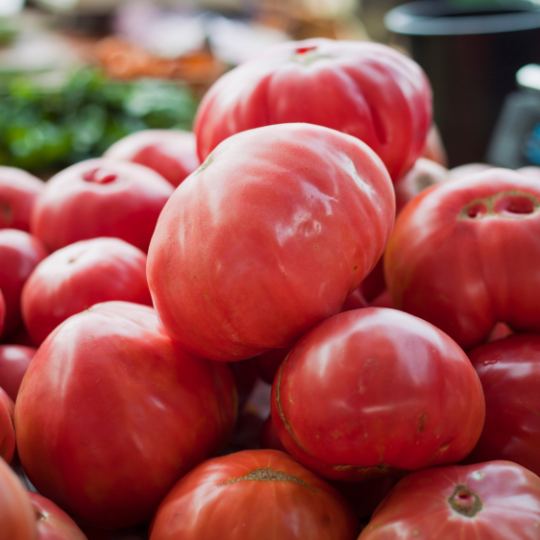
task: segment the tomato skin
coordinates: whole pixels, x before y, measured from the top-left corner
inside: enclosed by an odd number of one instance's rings
[[[68,514],[67,514],[51,501],[44,497],[32,492],[28,493],[32,507],[36,515],[36,519],[38,535],[38,540],[87,540],[84,534]]]
[[[540,398],[538,390],[540,383],[540,335],[515,335],[475,348],[469,352],[469,357],[480,378],[484,391],[486,403],[486,421],[479,441],[472,453],[466,458],[465,463],[475,463],[493,460],[508,460],[523,466],[538,475],[540,471]]]
[[[506,461],[494,461],[468,466],[449,466],[424,470],[412,473],[403,478],[378,507],[369,523],[360,536],[358,540],[400,540],[405,538],[474,540],[478,539],[501,540],[537,540],[540,517],[540,480],[535,474],[520,466]],[[478,500],[482,503],[482,508],[478,509]]]
[[[0,288],[4,297],[6,308],[6,315],[3,336],[8,336],[20,326],[22,321],[20,303],[22,289],[27,279],[37,264],[47,256],[46,248],[39,239],[25,232],[13,229],[0,229]]]
[[[24,286],[21,299],[22,312],[25,325],[34,342],[38,345],[60,324],[69,317],[99,303],[117,300],[152,306],[152,302],[146,278],[146,254],[134,246],[117,238],[106,237],[77,242],[59,250],[47,257],[36,267]]]
[[[497,322],[505,322],[513,331],[540,332],[540,274],[529,270],[540,265],[540,184],[518,173],[503,169],[491,169],[476,175],[429,189],[418,196],[405,208],[398,218],[394,232],[385,253],[385,276],[394,306],[430,322],[448,334],[465,350],[483,343],[488,337]]]
[[[272,417],[280,439],[291,455],[301,463],[327,478],[349,481],[392,475],[461,460],[472,450],[480,435],[484,421],[485,407],[480,382],[465,353],[446,335],[429,323],[396,310],[380,308],[367,308],[339,314],[323,322],[298,341],[281,367],[274,381],[272,391]]]
[[[28,495],[16,475],[4,461],[0,458],[0,540],[38,540],[34,514]]]
[[[128,135],[111,146],[104,154],[104,158],[137,163],[145,166],[157,172],[173,186],[177,187],[185,178],[199,167],[201,163],[197,153],[195,134],[178,130],[143,130]]]
[[[0,387],[5,390],[9,397],[15,402],[23,378],[31,362],[37,351],[35,348],[16,345],[2,345],[0,348]]]
[[[271,450],[249,450],[205,461],[176,484],[158,508],[150,529],[150,540],[196,540],[216,538],[223,540],[251,540],[257,538],[268,540],[288,540],[308,538],[314,540],[352,540],[357,537],[359,525],[347,503],[335,489],[282,452]],[[255,475],[262,475],[259,481]]]
[[[117,237],[133,245],[146,252],[148,248],[159,214],[174,189],[168,182],[154,171],[138,164],[101,158],[84,161],[62,171],[48,181],[45,189],[36,201],[31,218],[31,230],[34,235],[41,239],[50,250],[54,251],[78,241],[99,237]]]
[[[235,133],[268,125],[301,122],[323,126],[352,135],[363,141],[381,157],[394,181],[407,172],[422,153],[431,124],[431,90],[428,80],[420,66],[395,49],[375,43],[311,39],[303,41],[283,43],[268,49],[260,56],[239,66],[220,78],[205,95],[198,110],[194,127],[200,159],[204,161],[218,144]]]
[[[233,430],[236,416],[236,391],[233,378],[227,366],[191,357],[175,346],[163,332],[153,308],[122,302],[106,302],[73,316],[59,326],[42,344],[26,373],[17,399],[15,421],[20,460],[30,480],[41,493],[69,512],[94,525],[112,528],[127,527],[150,519],[161,500],[178,479],[200,461],[225,445]]]
[[[7,463],[11,463],[15,452],[16,441],[13,422],[14,408],[14,403],[5,391],[0,387],[0,458],[3,458]]]
[[[281,451],[287,453],[287,450],[281,442],[278,435],[272,419],[271,414],[264,423],[261,435],[261,439],[260,444],[262,449],[271,449]]]
[[[435,162],[445,168],[448,168],[448,157],[439,131],[436,125],[434,123],[430,129],[426,140],[426,144],[423,152],[422,157]]]
[[[6,310],[6,306],[3,294],[1,290],[0,291],[0,335],[1,337],[3,331],[5,320]]]
[[[7,228],[22,230],[26,232],[30,232],[30,218],[34,203],[38,195],[43,191],[45,184],[40,180],[27,172],[20,169],[10,167],[0,166],[0,229]]]
[[[367,146],[353,137],[318,126],[303,124],[281,124],[240,133],[224,141],[204,164],[178,187],[161,214],[149,251],[147,275],[154,303],[165,328],[171,337],[192,354],[213,360],[234,361],[252,357],[271,349],[291,346],[308,329],[339,310],[347,295],[354,290],[380,257],[393,226],[394,198],[391,181],[382,163]]]

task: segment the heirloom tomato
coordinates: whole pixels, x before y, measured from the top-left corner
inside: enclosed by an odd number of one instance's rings
[[[36,267],[24,286],[21,298],[22,313],[25,325],[34,342],[39,345],[60,324],[69,317],[86,309],[97,303],[116,300],[148,305],[152,305],[146,277],[146,254],[134,246],[120,239],[106,237],[77,242],[59,250],[46,258]]]
[[[197,152],[195,134],[178,130],[143,130],[128,135],[111,146],[104,155],[105,158],[136,163],[143,165],[157,172],[171,184],[176,187],[190,174],[201,165]]]
[[[191,357],[175,346],[162,330],[155,311],[150,307],[122,302],[107,302],[93,307],[66,320],[42,343],[25,376],[17,399],[15,418],[18,449],[21,462],[28,477],[40,492],[69,512],[92,524],[113,528],[125,527],[149,520],[160,502],[177,480],[199,462],[223,448],[232,432],[236,416],[236,389],[228,366]]]
[[[41,180],[22,170],[10,167],[0,166],[0,229],[7,228],[22,230],[28,232],[30,229],[30,218],[34,203],[37,197],[43,190],[45,185]]]
[[[466,349],[479,345],[487,339],[497,322],[505,322],[513,331],[528,332],[540,332],[540,273],[532,270],[540,266],[540,183],[514,171],[499,169],[491,169],[467,178],[450,182],[423,192],[407,205],[397,220],[395,229],[385,254],[386,281],[395,307],[422,318],[449,334],[462,347]]]
[[[36,201],[31,218],[31,232],[42,240],[49,249],[53,251],[78,241],[99,237],[117,237],[133,245],[146,252],[148,248],[159,214],[174,189],[166,180],[154,171],[139,164],[108,159],[92,159],[74,165],[60,172],[48,181],[45,189]]]
[[[14,403],[5,391],[0,387],[0,458],[3,458],[8,464],[12,461],[15,451],[16,442],[13,422],[14,408]]]
[[[0,289],[4,297],[6,309],[3,337],[7,336],[16,330],[22,323],[20,303],[22,289],[27,279],[37,264],[47,256],[46,248],[39,239],[23,231],[12,229],[0,229]]]
[[[448,167],[448,157],[439,131],[436,125],[433,123],[428,133],[425,146],[422,157],[435,162],[446,168]]]
[[[535,540],[539,539],[540,517],[540,479],[533,473],[518,465],[503,461],[495,461],[469,466],[448,466],[415,472],[403,478],[377,508],[370,522],[360,536],[358,540],[400,540],[404,539],[435,540],[457,539],[462,540]]]
[[[4,297],[2,292],[0,289],[0,335],[1,337],[3,331],[5,320],[6,311],[6,307]]]
[[[456,462],[464,458],[478,441],[484,421],[485,407],[480,381],[465,353],[445,334],[427,322],[397,310],[380,308],[366,308],[338,314],[318,325],[299,340],[281,366],[274,380],[272,391],[272,417],[279,436],[287,451],[301,463],[327,478],[348,481],[358,481],[375,477],[395,475],[431,466]]]
[[[494,166],[483,163],[469,163],[450,169],[448,172],[451,180],[459,180],[463,178],[466,178],[480,172],[484,172],[493,168]]]
[[[479,376],[483,387],[486,404],[486,421],[479,441],[472,453],[466,459],[466,463],[475,463],[492,460],[508,460],[519,464],[540,475],[540,335],[514,335],[479,347],[469,352],[469,357]]]
[[[268,49],[260,56],[239,66],[220,78],[203,98],[196,117],[195,126],[199,156],[203,161],[220,142],[236,133],[268,125],[303,122],[328,127],[353,136],[363,141],[379,155],[394,181],[406,173],[423,152],[431,122],[431,91],[429,83],[420,66],[397,50],[381,44],[323,39],[311,39],[304,41],[283,43]]]
[[[306,124],[284,124],[260,128],[235,135],[221,143],[202,166],[178,187],[161,214],[150,248],[148,262],[148,280],[154,303],[168,334],[190,353],[215,360],[231,361],[249,358],[273,348],[286,348],[317,323],[338,312],[345,299],[372,269],[380,257],[392,230],[395,210],[392,183],[380,159],[362,141],[330,129]]]
[[[15,474],[4,461],[0,458],[0,540],[38,540],[35,516],[28,495],[23,486]]]
[[[15,401],[23,378],[33,357],[35,356],[36,348],[16,345],[0,345],[0,388],[4,389],[10,398]]]
[[[223,540],[251,540],[255,539],[274,540],[355,540],[359,531],[359,525],[347,503],[336,490],[320,478],[296,462],[286,454],[273,450],[250,450],[205,461],[179,481],[169,493],[156,512],[150,530],[150,540],[195,540],[219,538]]]

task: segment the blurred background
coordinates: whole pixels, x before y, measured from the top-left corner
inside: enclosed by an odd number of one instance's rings
[[[426,0],[410,2],[391,0],[0,0],[0,164],[21,167],[44,178],[72,163],[102,154],[112,143],[131,132],[147,128],[191,128],[199,100],[209,86],[227,70],[261,53],[265,48],[281,41],[314,37],[377,41],[398,47],[419,62],[428,74],[434,90],[435,119],[447,148],[451,167],[471,162],[486,162],[511,168],[540,163],[540,66],[540,0]]]

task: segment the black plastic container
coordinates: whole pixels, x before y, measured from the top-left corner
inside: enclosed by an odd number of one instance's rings
[[[515,90],[515,75],[518,69],[528,63],[540,63],[540,3],[519,0],[499,2],[466,2],[462,0],[424,0],[403,5],[392,10],[386,15],[385,22],[388,29],[397,35],[396,41],[410,50],[414,59],[424,68],[431,82],[434,93],[435,120],[441,131],[449,156],[451,166],[485,160],[490,137],[506,95]]]

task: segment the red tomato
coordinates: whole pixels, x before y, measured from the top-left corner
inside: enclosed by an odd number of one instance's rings
[[[67,514],[51,501],[33,492],[28,492],[29,497],[35,514],[38,534],[38,540],[87,540],[84,534],[68,514]]]
[[[436,125],[434,123],[429,130],[422,156],[427,159],[433,161],[446,168],[448,167],[448,160],[446,151],[444,147],[440,133]]]
[[[402,479],[376,510],[369,524],[360,536],[359,540],[445,539],[476,540],[536,540],[539,536],[540,508],[540,479],[534,474],[520,466],[509,462],[496,461],[470,466],[450,466],[419,471],[411,474]]]
[[[99,237],[118,237],[146,252],[161,210],[174,190],[172,186],[154,171],[138,164],[107,159],[93,159],[76,164],[57,174],[47,182],[46,188],[35,204],[31,221],[31,231],[53,251],[78,241]]]
[[[282,362],[290,352],[291,348],[273,349],[256,357],[258,373],[262,380],[269,384],[272,384],[274,378]]]
[[[133,527],[116,530],[106,529],[96,527],[80,522],[79,525],[88,540],[148,540],[148,527]]]
[[[513,334],[513,331],[504,323],[497,323],[490,334],[487,340],[489,342],[495,341],[506,337]]]
[[[174,130],[144,130],[128,135],[111,146],[103,156],[108,159],[134,162],[145,166],[157,172],[171,184],[176,187],[190,174],[200,166],[200,162],[197,152],[195,135],[184,131]]]
[[[384,290],[381,294],[376,297],[370,304],[371,307],[394,308],[388,290]]]
[[[2,459],[0,459],[0,540],[38,540],[34,513],[28,495],[16,475]]]
[[[512,461],[527,468],[536,474],[540,474],[540,394],[538,390],[540,386],[540,335],[515,335],[479,347],[470,351],[469,357],[480,378],[484,391],[486,403],[486,422],[478,444],[465,462],[472,463],[501,459]]]
[[[417,64],[395,49],[376,43],[311,39],[305,41],[284,43],[270,48],[262,55],[237,67],[219,79],[203,98],[194,124],[200,160],[205,160],[220,142],[236,133],[266,125],[301,122],[329,127],[365,141],[381,158],[395,181],[408,171],[423,151],[431,122],[431,89],[425,74]]]
[[[484,172],[495,167],[484,163],[470,163],[453,168],[448,171],[451,180],[457,180],[471,176],[480,172]]]
[[[465,349],[479,345],[485,341],[497,322],[505,322],[512,330],[526,332],[540,332],[540,273],[530,270],[540,266],[540,183],[515,172],[502,169],[492,169],[470,177],[448,183],[422,193],[404,209],[397,220],[395,229],[385,254],[386,281],[395,307],[427,320],[447,333]]]
[[[2,292],[0,289],[0,335],[1,337],[3,331],[5,320],[6,311],[6,307],[4,297]]]
[[[4,345],[0,347],[0,387],[3,388],[10,398],[15,401],[23,378],[33,357],[34,357],[37,349],[29,347],[14,345]]]
[[[209,460],[201,464],[177,483],[158,508],[150,529],[150,540],[195,540],[219,538],[223,540],[293,540],[297,539],[324,540],[355,540],[359,531],[359,525],[347,503],[335,489],[285,454],[274,450],[251,450]]]
[[[371,301],[379,295],[386,287],[384,275],[383,258],[381,257],[373,269],[361,283],[356,291],[349,295],[350,304],[354,309],[367,306],[367,303]],[[353,300],[355,293],[357,294],[356,298],[357,302]]]
[[[15,435],[13,423],[14,407],[14,403],[5,391],[0,387],[0,458],[3,458],[8,464],[12,461],[15,451]]]
[[[121,302],[99,304],[70,318],[57,328],[40,347],[25,376],[17,400],[15,419],[19,455],[25,472],[39,491],[69,512],[95,525],[113,528],[126,527],[150,519],[161,500],[178,479],[195,465],[224,446],[233,430],[236,413],[236,392],[232,376],[227,366],[193,358],[174,346],[161,329],[155,311],[149,307]]]
[[[90,240],[77,242],[59,250],[48,257],[39,264],[26,282],[21,299],[23,320],[34,342],[39,345],[60,324],[69,317],[99,303],[116,300],[148,305],[152,305],[146,277],[146,254],[134,246],[116,238],[96,238]]]
[[[466,355],[449,337],[427,322],[399,311],[381,308],[368,308],[339,314],[323,322],[298,341],[282,365],[274,381],[272,391],[272,416],[281,441],[293,457],[319,474],[331,479],[353,481],[374,477],[387,476],[437,465],[457,462],[465,457],[478,441],[484,421],[485,407],[480,382]]]
[[[41,180],[22,170],[9,167],[0,166],[0,229],[7,228],[22,230],[28,232],[30,229],[30,217],[36,197],[44,190],[44,184]]]
[[[382,163],[366,145],[350,136],[322,127],[304,124],[287,124],[266,127],[239,134],[224,141],[198,170],[178,187],[161,214],[151,246],[148,261],[148,279],[154,303],[168,334],[192,354],[213,360],[233,361],[252,357],[269,349],[290,347],[308,329],[338,311],[346,298],[377,263],[391,232],[394,218],[394,197],[391,183]]]
[[[47,251],[39,239],[25,232],[13,229],[0,229],[0,288],[4,297],[6,308],[6,315],[3,336],[8,336],[20,326],[22,321],[20,304],[21,292],[24,284],[36,265],[47,256]]]
[[[263,428],[261,435],[261,439],[260,444],[261,448],[265,449],[269,449],[278,450],[287,453],[287,451],[283,444],[279,438],[278,434],[272,419],[271,414],[264,423]]]

